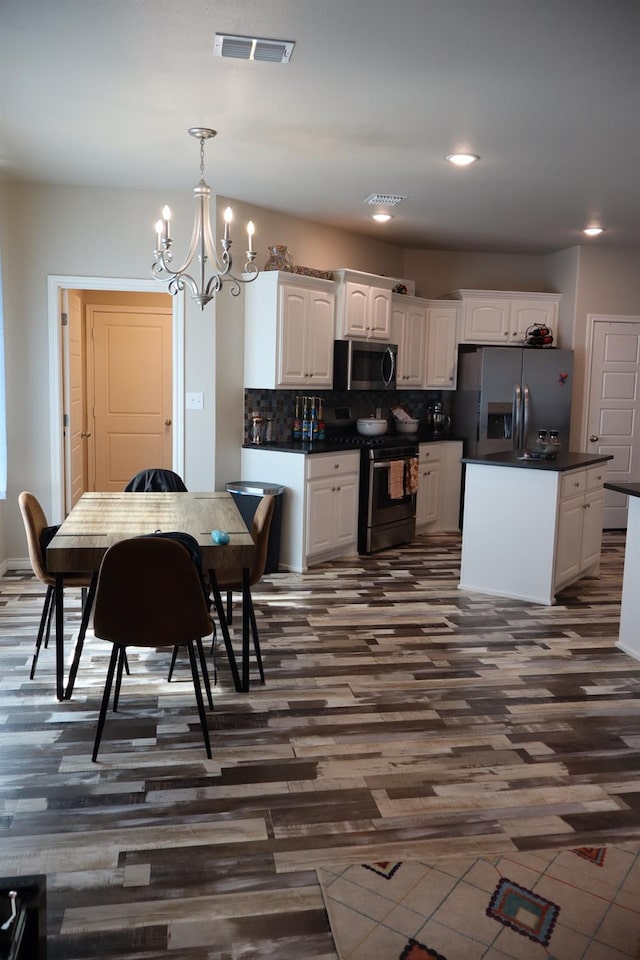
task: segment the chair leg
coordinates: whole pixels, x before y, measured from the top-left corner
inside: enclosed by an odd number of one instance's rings
[[[127,650],[123,648],[123,656],[124,668],[127,675],[130,675],[130,670],[127,656],[126,651]]]
[[[73,691],[81,656],[83,649],[85,637],[97,588],[98,574],[93,574],[88,592],[85,596],[80,627],[72,662],[69,673],[67,685],[65,692],[65,699],[70,699]],[[84,594],[86,590],[82,588]]]
[[[218,680],[217,669],[217,650],[216,646],[217,632],[215,622],[212,621],[213,633],[212,638],[210,655],[212,660],[214,679],[214,685],[217,685]]]
[[[105,722],[108,705],[114,673],[119,656],[120,648],[114,645],[109,663],[98,721],[92,757],[92,762],[96,762]]]
[[[196,641],[200,662],[202,675],[208,701],[209,708],[213,711],[214,707],[212,697],[209,675],[205,654],[201,637]]]
[[[250,598],[249,605],[249,614],[254,647],[255,654],[261,680],[261,684],[265,685],[265,678],[259,640],[259,636],[252,598]]]
[[[208,759],[211,759],[212,755],[206,716],[198,672],[196,659],[193,641],[188,641],[187,646],[191,667],[194,688],[203,738]]]
[[[114,705],[113,707],[115,713],[118,707],[120,693],[122,680],[123,667],[125,655],[125,647],[119,647],[120,655],[118,660],[116,678],[114,698]]]
[[[30,674],[30,679],[34,679],[37,662],[45,630],[48,638],[54,601],[54,590],[53,586],[48,586],[44,602],[39,628],[36,641]]]
[[[233,600],[232,591],[227,591],[226,597],[227,603],[227,622],[230,627],[232,625],[233,613]]]
[[[179,648],[175,645],[172,652],[172,656],[168,676],[168,682],[171,682],[175,666],[177,659]]]

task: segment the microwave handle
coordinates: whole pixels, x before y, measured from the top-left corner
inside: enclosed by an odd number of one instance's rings
[[[395,375],[395,355],[393,350],[388,347],[383,356],[381,366],[381,374],[384,385],[388,387],[394,379]],[[390,362],[390,371],[389,376],[387,379],[384,374],[385,362],[388,355]]]

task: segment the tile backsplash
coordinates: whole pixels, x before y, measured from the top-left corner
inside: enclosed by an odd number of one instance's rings
[[[341,406],[349,406],[353,408],[368,408],[372,414],[379,407],[384,418],[390,416],[390,407],[398,403],[414,417],[421,419],[426,418],[427,407],[437,401],[442,401],[444,413],[449,413],[450,395],[448,391],[421,391],[378,392],[372,391],[319,391],[314,395],[321,399],[323,408]],[[245,441],[249,441],[251,433],[251,417],[254,412],[258,412],[264,419],[273,417],[273,429],[272,438],[274,442],[285,442],[291,439],[291,430],[295,412],[296,397],[302,398],[302,390],[245,390],[244,399]]]

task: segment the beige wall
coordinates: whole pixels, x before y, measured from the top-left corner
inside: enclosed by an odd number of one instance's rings
[[[544,257],[534,256],[425,250],[405,250],[402,277],[416,280],[416,295],[428,298],[444,297],[458,289],[510,290],[549,292],[562,292],[552,287],[545,272]]]

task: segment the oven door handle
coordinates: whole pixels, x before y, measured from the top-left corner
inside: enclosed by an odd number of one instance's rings
[[[383,461],[373,461],[373,469],[376,470],[388,468],[392,463],[396,462],[396,460],[387,460]],[[409,464],[414,457],[400,457],[396,459],[400,461],[404,464]]]

